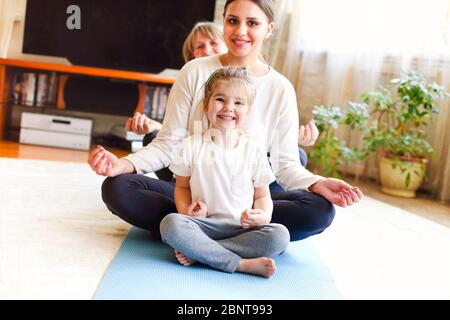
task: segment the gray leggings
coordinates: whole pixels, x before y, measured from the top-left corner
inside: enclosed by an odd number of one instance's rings
[[[289,231],[283,225],[274,223],[246,229],[242,228],[238,222],[224,221],[212,218],[198,218],[176,213],[172,213],[165,216],[161,222],[160,227],[161,237],[164,242],[180,252],[184,255],[198,262],[208,265],[213,268],[232,273],[236,270],[242,258],[274,257],[282,253],[288,246],[290,239]]]

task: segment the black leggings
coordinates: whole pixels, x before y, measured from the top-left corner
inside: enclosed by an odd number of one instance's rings
[[[109,210],[122,219],[133,225],[150,231],[155,238],[159,238],[159,225],[163,217],[170,213],[177,212],[173,198],[174,190],[174,183],[151,178],[140,174],[124,174],[111,178],[106,178],[102,186],[102,198]],[[335,215],[334,206],[324,198],[316,194],[301,190],[294,190],[272,194],[274,208],[271,222],[282,224],[287,227],[290,233],[291,241],[302,240],[312,235],[320,233],[330,225]]]

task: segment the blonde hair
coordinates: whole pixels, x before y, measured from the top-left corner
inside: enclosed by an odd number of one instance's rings
[[[253,81],[249,73],[245,67],[227,67],[219,69],[213,72],[208,79],[205,84],[205,91],[204,104],[206,108],[208,102],[211,97],[213,93],[215,84],[220,80],[232,82],[239,83],[240,87],[245,89],[247,94],[247,100],[248,107],[251,107],[255,99],[256,93],[256,89]]]
[[[186,63],[187,62],[195,58],[193,54],[195,45],[194,41],[197,34],[201,34],[209,39],[219,39],[224,42],[223,33],[220,27],[216,24],[212,22],[198,22],[193,28],[187,37],[184,42],[182,52],[183,50],[183,57]]]

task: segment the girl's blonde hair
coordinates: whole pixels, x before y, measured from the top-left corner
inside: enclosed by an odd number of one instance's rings
[[[217,82],[221,80],[239,84],[239,87],[246,90],[246,101],[249,108],[251,107],[255,99],[256,93],[256,89],[253,81],[249,73],[245,67],[226,67],[217,70],[212,73],[204,85],[205,87],[204,105],[206,109],[207,104],[213,93],[214,87]]]
[[[200,34],[209,39],[219,39],[224,42],[223,33],[220,27],[216,24],[212,22],[198,22],[193,28],[187,37],[184,42],[182,52],[183,50],[183,57],[186,63],[187,62],[195,58],[193,54],[195,45],[194,41],[197,34]]]

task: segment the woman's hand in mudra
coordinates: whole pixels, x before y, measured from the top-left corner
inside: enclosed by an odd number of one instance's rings
[[[155,130],[160,130],[162,126],[160,123],[149,118],[144,114],[142,114],[138,112],[136,112],[133,117],[128,118],[125,125],[125,129],[126,131],[130,131],[140,135],[144,135],[152,132]]]
[[[319,133],[318,129],[313,120],[311,120],[308,124],[300,126],[298,137],[298,145],[305,147],[308,146],[313,146],[315,143],[319,135]]]
[[[97,146],[90,154],[88,159],[88,163],[93,171],[100,175],[109,177],[113,177],[119,175],[123,173],[130,173],[134,171],[134,166],[129,161],[124,159],[120,159],[112,153],[106,150],[101,146]]]
[[[331,178],[324,178],[315,183],[309,187],[309,190],[322,196],[337,206],[346,207],[358,202],[363,196],[363,194],[359,188],[353,187],[344,181],[339,179]]]

